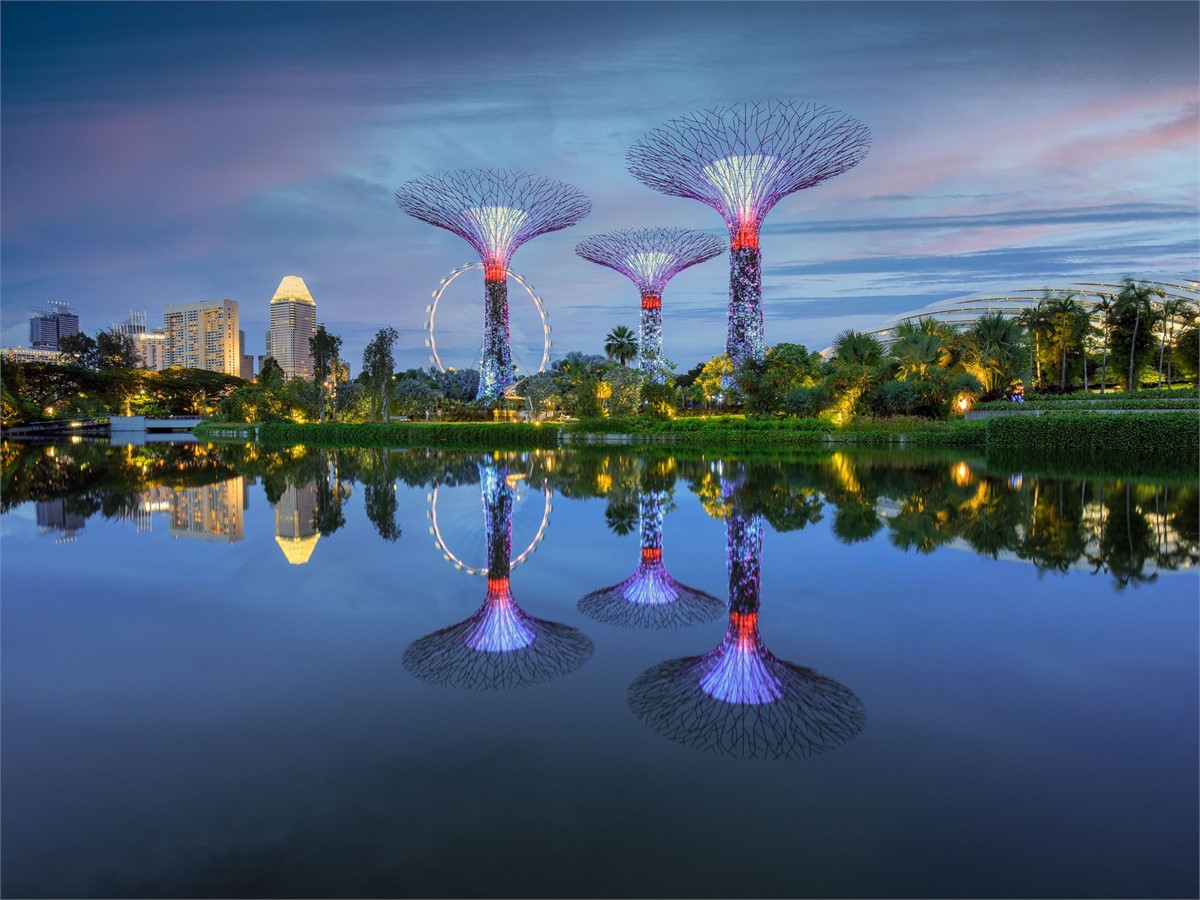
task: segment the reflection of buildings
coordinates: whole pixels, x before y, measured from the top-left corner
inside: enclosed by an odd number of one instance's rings
[[[293,565],[302,565],[308,562],[319,539],[315,524],[317,491],[315,481],[301,487],[289,486],[275,506],[275,522],[276,540],[288,562]]]
[[[489,461],[480,464],[487,550],[487,589],[483,605],[468,619],[415,641],[406,650],[402,661],[410,673],[426,682],[473,689],[506,689],[552,680],[574,671],[590,658],[595,648],[590,640],[575,628],[531,617],[515,603],[509,580],[511,565],[511,527],[514,493],[505,465]]]
[[[68,543],[74,541],[76,537],[76,533],[84,528],[86,521],[86,517],[66,510],[63,498],[36,502],[36,521],[41,533],[59,532],[56,543]]]
[[[641,553],[638,567],[632,575],[621,583],[589,594],[579,601],[578,608],[584,614],[600,622],[629,627],[652,628],[674,628],[711,621],[719,615],[724,607],[722,601],[706,593],[679,583],[668,572],[663,561],[663,506],[667,498],[666,491],[645,491],[639,496],[639,524],[641,540]]]
[[[171,520],[170,533],[174,536],[216,541],[223,540],[233,543],[244,539],[243,501],[245,494],[244,477],[238,476],[223,482],[199,487],[185,488],[173,493],[171,500]]]
[[[153,514],[171,513],[174,493],[170,487],[160,485],[138,493],[133,510],[121,517],[133,521],[136,534],[153,532]]]
[[[812,670],[778,659],[763,645],[758,626],[763,518],[737,510],[736,485],[722,480],[730,511],[726,524],[730,598],[729,620],[724,638],[718,646],[702,656],[666,661],[644,672],[629,688],[629,704],[636,715],[652,728],[681,743],[723,755],[779,759],[813,756],[853,740],[865,725],[865,713],[861,700],[843,685]]]

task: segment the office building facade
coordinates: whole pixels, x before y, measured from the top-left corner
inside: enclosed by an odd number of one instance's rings
[[[298,377],[308,380],[313,380],[313,362],[309,341],[316,333],[316,304],[302,278],[290,274],[282,279],[271,301],[271,326],[268,342],[268,354],[273,357],[280,366],[286,378]]]
[[[60,350],[59,342],[62,338],[79,333],[79,317],[69,305],[60,301],[50,301],[47,309],[36,311],[30,319],[30,346],[35,349],[48,350]]]

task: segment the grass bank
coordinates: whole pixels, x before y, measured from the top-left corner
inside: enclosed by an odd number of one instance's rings
[[[262,424],[258,426],[207,422],[196,428],[198,438],[254,440],[264,444],[339,447],[433,447],[470,450],[514,450],[556,446],[561,442],[584,447],[590,435],[627,436],[638,444],[707,451],[776,452],[791,449],[863,446],[882,449],[943,447],[982,450],[991,458],[1048,465],[1081,464],[1120,469],[1195,472],[1200,464],[1200,415],[1195,412],[1136,413],[1114,416],[1074,412],[1049,412],[1038,416],[1012,416],[973,421],[932,421],[910,418],[860,419],[840,428],[818,419],[748,419],[732,416],[662,420],[594,420],[556,426],[519,423]]]

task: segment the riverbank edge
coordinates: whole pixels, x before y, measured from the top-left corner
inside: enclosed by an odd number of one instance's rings
[[[1027,416],[1006,416],[968,422],[961,420],[902,426],[876,421],[831,429],[827,422],[813,419],[767,420],[731,418],[681,419],[648,423],[635,420],[601,420],[559,425],[537,425],[526,423],[243,423],[201,422],[194,430],[196,437],[248,440],[266,444],[310,444],[316,446],[346,446],[441,447],[459,449],[525,449],[581,444],[694,447],[717,450],[750,447],[817,447],[835,445],[882,447],[924,446],[1101,453],[1114,452],[1161,462],[1170,457],[1185,463],[1200,461],[1200,412],[1161,412],[1115,416],[1070,412]]]

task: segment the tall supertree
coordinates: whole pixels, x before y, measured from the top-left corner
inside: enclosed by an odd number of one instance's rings
[[[666,661],[644,672],[629,688],[629,703],[634,713],[651,727],[681,743],[723,755],[779,759],[808,757],[850,742],[866,724],[863,702],[847,687],[812,670],[777,658],[763,645],[758,626],[763,518],[738,508],[735,482],[724,482],[726,502],[730,509],[726,524],[730,600],[728,625],[723,640],[715,649],[701,656]]]
[[[428,682],[462,688],[505,689],[552,680],[574,671],[585,663],[595,651],[590,639],[573,627],[532,617],[515,604],[509,580],[511,553],[511,527],[514,493],[507,480],[508,470],[503,464],[489,461],[480,464],[488,565],[487,588],[483,605],[470,618],[413,642],[404,653],[403,664],[412,675]]]
[[[668,496],[665,491],[651,490],[642,492],[639,497],[639,510],[641,545],[640,563],[634,573],[619,584],[590,593],[579,601],[578,608],[585,615],[600,622],[628,627],[659,629],[681,627],[710,621],[720,615],[724,605],[718,598],[678,582],[667,571],[663,561],[663,508]]]
[[[587,238],[576,246],[576,253],[583,258],[615,270],[633,281],[641,295],[641,309],[639,343],[639,366],[645,375],[660,383],[665,382],[667,374],[662,357],[662,293],[669,280],[684,269],[719,255],[724,248],[719,238],[697,231],[674,228],[648,228],[604,233]]]
[[[484,326],[478,399],[497,399],[513,383],[507,286],[508,267],[515,250],[534,237],[574,225],[591,212],[591,203],[579,189],[557,180],[510,170],[486,169],[463,169],[417,177],[399,188],[394,196],[399,207],[411,216],[450,231],[467,240],[482,258],[485,275]]]
[[[731,262],[727,349],[736,370],[749,360],[762,358],[764,351],[761,274],[760,228],[768,212],[785,195],[814,186],[853,167],[864,158],[870,146],[870,130],[856,118],[824,106],[809,103],[773,101],[722,106],[678,118],[651,131],[633,145],[626,156],[630,173],[650,187],[669,195],[697,199],[713,207],[723,217],[730,234]]]

